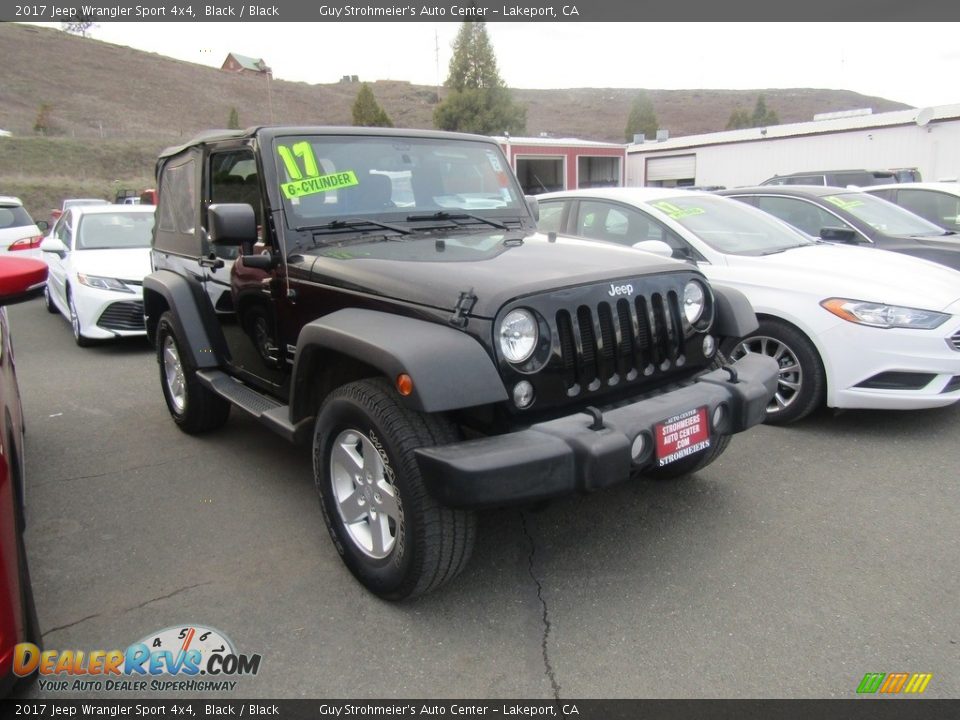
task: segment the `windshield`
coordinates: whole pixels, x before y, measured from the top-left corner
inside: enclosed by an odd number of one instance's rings
[[[720,197],[693,195],[675,197],[650,204],[683,226],[713,249],[722,253],[740,255],[764,255],[779,252],[791,248],[816,244],[803,234],[770,215],[738,201]]]
[[[404,222],[412,215],[435,214],[450,215],[467,213],[484,218],[516,217],[527,212],[522,195],[502,154],[496,146],[488,143],[457,140],[364,136],[302,136],[278,138],[275,143],[275,157],[283,202],[290,227],[317,227],[338,220],[375,217],[383,221]]]
[[[849,213],[878,231],[890,235],[916,236],[921,235],[943,235],[945,230],[897,205],[865,193],[838,193],[822,198],[827,202],[836,207]]]
[[[154,218],[154,213],[131,213],[115,212],[84,215],[79,222],[75,250],[145,248],[150,247]]]

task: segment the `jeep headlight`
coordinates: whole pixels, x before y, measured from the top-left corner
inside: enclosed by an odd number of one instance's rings
[[[499,343],[501,352],[508,361],[515,364],[523,363],[532,356],[537,344],[539,331],[537,322],[531,311],[524,309],[516,309],[509,312],[502,320],[499,330]]]
[[[706,293],[702,284],[696,281],[691,281],[686,284],[684,290],[683,307],[686,320],[692,325],[696,324],[703,316],[706,306]]]
[[[885,329],[896,328],[931,329],[937,328],[949,318],[949,314],[933,311],[840,298],[830,298],[821,302],[820,305],[833,314],[852,323]]]

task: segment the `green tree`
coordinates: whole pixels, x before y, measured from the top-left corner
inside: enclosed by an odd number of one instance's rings
[[[779,124],[779,120],[776,112],[767,108],[764,97],[761,93],[757,99],[755,107],[751,119],[752,123],[752,127],[760,127]]]
[[[453,52],[445,85],[450,92],[434,111],[434,125],[439,129],[469,132],[481,134],[522,133],[526,125],[526,109],[514,102],[509,90],[500,77],[494,54],[484,22],[463,22],[453,45]]]
[[[647,138],[654,138],[659,126],[652,101],[646,93],[641,91],[634,100],[629,113],[625,131],[625,142],[632,142],[635,135],[641,132]]]
[[[47,103],[42,103],[38,110],[34,125],[34,131],[40,134],[45,135],[49,133],[52,129],[52,122],[51,117],[53,106]]]
[[[761,93],[758,97],[752,114],[748,113],[745,109],[738,107],[732,112],[727,124],[727,129],[738,129],[756,127],[763,127],[779,124],[779,120],[776,112],[767,108],[764,97]]]
[[[369,84],[364,82],[361,86],[352,108],[353,125],[371,127],[393,127],[393,123],[383,108],[379,105]]]
[[[237,111],[236,107],[231,107],[229,115],[228,124],[228,129],[238,129],[240,128],[238,111]]]

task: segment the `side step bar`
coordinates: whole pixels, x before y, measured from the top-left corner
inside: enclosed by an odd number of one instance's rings
[[[310,418],[296,426],[289,421],[289,406],[280,403],[274,399],[255,390],[219,370],[197,370],[198,380],[206,387],[235,406],[248,413],[277,433],[292,442],[298,442],[306,437],[311,425]]]

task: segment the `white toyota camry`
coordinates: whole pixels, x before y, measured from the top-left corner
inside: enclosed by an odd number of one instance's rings
[[[707,193],[673,188],[608,188],[551,193],[539,196],[540,230],[629,245],[696,263],[712,283],[732,286],[745,293],[757,312],[761,329],[729,352],[735,357],[751,351],[773,356],[780,364],[779,388],[768,408],[768,423],[793,423],[823,404],[836,408],[912,409],[950,405],[960,399],[960,272],[939,264],[873,248],[828,244],[810,239],[774,217],[739,202]]]
[[[142,281],[151,272],[150,245],[155,212],[153,206],[98,205],[73,207],[65,211],[39,247],[49,267],[49,276],[45,297],[46,307],[52,313],[60,312],[70,321],[77,345],[88,346],[90,341],[145,334],[142,294]]]

